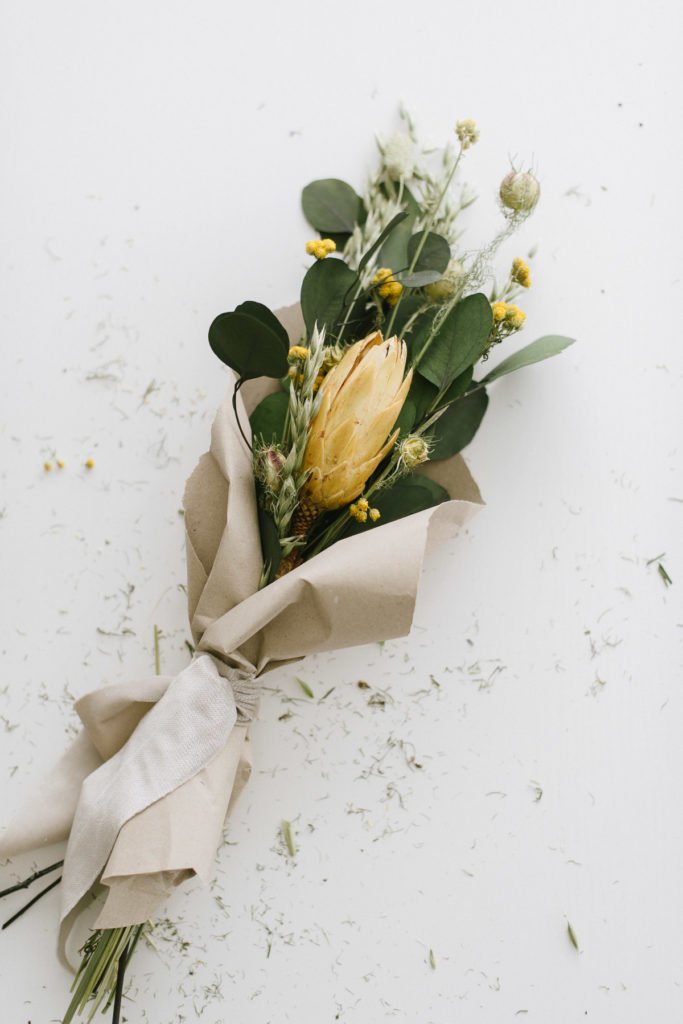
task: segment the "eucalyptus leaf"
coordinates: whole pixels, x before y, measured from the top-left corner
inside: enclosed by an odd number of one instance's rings
[[[355,225],[363,221],[364,207],[363,202],[350,185],[340,179],[329,178],[314,181],[305,187],[302,194],[302,205],[304,214],[311,225],[322,234],[333,233],[347,233],[352,231]]]
[[[289,395],[283,391],[278,391],[266,396],[253,411],[250,418],[250,422],[254,438],[261,438],[266,444],[277,443],[282,440],[287,412],[289,405]]]
[[[360,275],[363,270],[373,256],[391,234],[401,223],[407,219],[408,215],[406,212],[398,212],[384,229],[370,248],[363,256],[359,263],[357,272]]]
[[[488,396],[485,389],[478,389],[454,402],[437,420],[430,431],[435,445],[430,454],[430,460],[437,461],[450,457],[462,451],[473,439],[485,415],[488,404]]]
[[[410,272],[403,271],[395,275],[396,279],[406,288],[420,288],[440,280],[443,276],[440,271],[427,269]]]
[[[405,341],[410,351],[415,325],[419,322],[419,318],[415,318],[407,334],[405,330],[408,322],[418,311],[424,305],[424,301],[422,297],[413,293],[408,293],[403,299],[396,309],[393,328],[393,332],[400,338]]]
[[[491,305],[484,294],[478,293],[462,299],[444,319],[418,364],[418,372],[441,390],[446,388],[463,372],[478,361],[488,344],[492,321]],[[415,349],[415,359],[419,358],[420,349]]]
[[[419,425],[426,417],[427,412],[434,402],[437,396],[438,392],[436,387],[427,381],[418,374],[413,374],[412,380],[408,395],[408,399],[415,405],[415,423]]]
[[[405,270],[409,264],[407,252],[408,243],[412,234],[414,223],[413,217],[409,215],[407,219],[397,226],[385,241],[381,249],[380,264],[391,269],[396,272]]]
[[[575,339],[562,336],[549,335],[541,337],[505,359],[484,377],[482,382],[487,384],[503,376],[522,368],[555,356],[574,343]]]
[[[440,404],[448,404],[460,398],[469,388],[473,377],[473,367],[469,367],[455,379],[443,395]]]
[[[272,580],[282,560],[282,552],[276,525],[270,513],[259,505],[258,510],[258,519],[264,566],[268,567],[268,579]]]
[[[450,246],[446,239],[436,233],[420,231],[411,237],[408,244],[408,257],[411,265],[419,248],[420,252],[413,270],[435,270],[443,274],[447,267],[451,257]]]
[[[264,376],[278,378],[285,376],[288,371],[287,353],[284,349],[280,335],[262,321],[244,313],[236,312],[229,312],[218,315],[209,327],[209,342],[212,349],[219,359],[238,373],[243,380]]]
[[[352,521],[345,532],[346,536],[354,535],[397,520],[449,500],[449,494],[444,488],[427,477],[420,474],[411,473],[370,499],[371,505],[380,510],[380,519],[374,523],[369,520],[363,524]]]
[[[316,322],[319,328],[325,327],[332,332],[347,307],[351,302],[359,280],[356,274],[343,260],[328,257],[313,264],[304,277],[301,290],[301,307],[307,330],[310,335]]]
[[[287,332],[274,313],[268,307],[261,303],[248,300],[237,306],[235,310],[236,313],[243,313],[261,321],[264,325],[268,327],[279,337],[286,352],[289,350],[289,340]]]
[[[399,438],[402,438],[409,434],[413,428],[416,419],[417,409],[415,404],[409,396],[405,401],[398,417],[392,428],[392,432],[398,428],[400,432]]]

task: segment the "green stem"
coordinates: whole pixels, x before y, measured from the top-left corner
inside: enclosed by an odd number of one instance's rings
[[[426,223],[422,231],[421,236],[407,272],[409,275],[413,272],[425,245],[430,231],[435,222],[437,214],[452,182],[464,151],[461,144],[457,157]],[[390,337],[395,320],[405,289],[403,289],[399,295],[390,318],[386,333]]]

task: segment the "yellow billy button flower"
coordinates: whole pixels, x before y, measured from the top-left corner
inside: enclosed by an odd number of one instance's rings
[[[379,296],[387,301],[390,306],[395,305],[402,291],[402,285],[393,278],[393,271],[389,268],[380,268],[373,277],[372,284],[376,286]]]
[[[306,252],[319,260],[325,259],[331,253],[336,251],[336,243],[331,239],[326,238],[322,239],[313,239],[306,243]]]
[[[526,319],[526,314],[515,305],[508,305],[505,320],[506,324],[513,330],[520,330]]]
[[[288,352],[288,359],[291,361],[295,361],[306,359],[309,355],[309,350],[306,346],[297,345],[291,347]]]
[[[492,313],[494,321],[498,323],[505,319],[507,311],[507,303],[500,301],[492,303]]]
[[[516,257],[513,261],[512,265],[511,276],[513,281],[522,287],[527,288],[531,287],[531,280],[530,269],[528,265],[522,258]]]
[[[370,507],[369,503],[366,498],[362,498],[355,503],[352,503],[349,507],[349,512],[352,518],[356,519],[358,522],[363,523],[367,522],[368,518],[375,523],[381,516],[379,509]]]
[[[302,493],[301,526],[309,525],[317,515],[324,511],[337,509],[356,501],[369,477],[392,449],[399,431],[391,431],[405,402],[412,379],[412,370],[405,377],[406,347],[396,336],[384,341],[381,332],[377,331],[350,346],[341,360],[326,376],[320,390],[320,407],[310,427],[303,465],[308,477]],[[369,507],[364,498],[357,503],[357,513],[368,515]]]

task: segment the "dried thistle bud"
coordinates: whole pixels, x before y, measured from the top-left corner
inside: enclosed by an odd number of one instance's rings
[[[529,212],[533,210],[540,196],[540,185],[536,178],[529,172],[519,172],[511,171],[501,182],[499,193],[502,204],[508,209],[515,212]]]
[[[423,437],[419,435],[408,435],[401,443],[399,447],[399,453],[400,461],[406,469],[411,470],[429,460],[430,448],[429,442]]]
[[[269,492],[276,494],[280,491],[282,484],[282,473],[285,463],[285,456],[277,445],[269,445],[258,450],[254,455],[255,475]]]
[[[441,279],[425,286],[424,290],[430,301],[437,303],[446,302],[458,295],[463,288],[465,277],[465,270],[462,263],[457,259],[451,259]]]

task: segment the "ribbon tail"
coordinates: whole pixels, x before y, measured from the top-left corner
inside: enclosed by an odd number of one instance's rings
[[[11,822],[0,833],[0,858],[10,857],[67,840],[71,828],[83,781],[102,764],[102,759],[85,731],[81,731],[76,739],[34,793],[23,800],[21,807]]]
[[[221,676],[213,659],[207,655],[196,659],[172,681],[161,698],[142,719],[130,738],[118,752],[84,780],[74,818],[65,860],[62,887],[62,920],[66,917],[101,874],[110,857],[120,831],[128,822],[202,772],[224,748],[238,717],[231,683]]]

